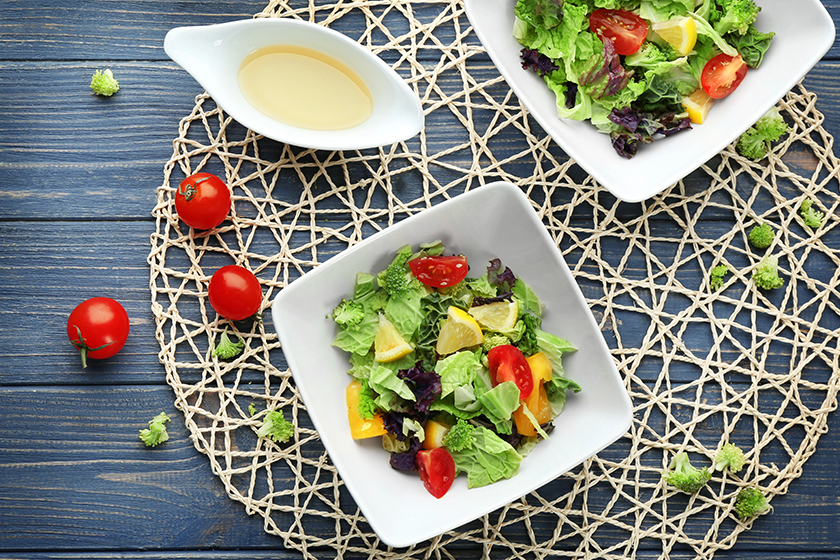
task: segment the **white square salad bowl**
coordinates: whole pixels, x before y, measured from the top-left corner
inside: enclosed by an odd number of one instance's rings
[[[370,526],[386,544],[396,547],[409,546],[462,525],[507,504],[559,477],[620,438],[629,428],[632,418],[631,402],[603,336],[564,259],[523,192],[511,183],[498,182],[479,187],[410,217],[370,237],[326,261],[279,292],[272,304],[272,319],[290,369],[312,421],[330,457]],[[532,287],[546,307],[541,328],[573,343],[578,351],[564,355],[565,374],[583,387],[581,393],[569,394],[566,408],[555,421],[555,431],[522,461],[518,475],[485,487],[469,489],[463,474],[440,500],[427,493],[418,475],[394,470],[378,439],[355,441],[351,438],[344,391],[349,381],[349,355],[331,345],[337,333],[335,323],[328,317],[342,298],[351,296],[357,272],[375,273],[387,267],[399,247],[443,240],[448,254],[465,254],[471,267],[470,277],[480,276],[491,259],[497,258]]]
[[[789,92],[816,64],[834,43],[835,29],[832,19],[819,0],[756,0],[761,9],[755,24],[759,31],[776,33],[759,69],[750,69],[738,89],[726,98],[716,101],[703,124],[639,147],[637,155],[628,161],[613,150],[608,135],[599,132],[590,123],[558,118],[555,95],[533,71],[523,69],[520,60],[521,46],[513,36],[515,0],[464,0],[467,15],[478,37],[501,74],[524,106],[552,139],[589,174],[620,200],[634,202],[646,200],[678,182],[728,146]]]

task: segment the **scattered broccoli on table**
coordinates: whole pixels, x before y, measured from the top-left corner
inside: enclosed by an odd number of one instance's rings
[[[772,509],[767,499],[758,489],[751,487],[747,487],[740,490],[736,498],[734,508],[740,519],[747,519],[758,515]]]
[[[699,469],[691,465],[687,452],[678,452],[672,459],[669,466],[669,470],[662,473],[662,477],[666,482],[681,491],[690,494],[698,492],[708,481],[711,477],[710,471],[705,467]]]
[[[90,85],[95,94],[103,96],[111,96],[119,90],[119,86],[118,82],[114,77],[112,72],[109,68],[103,71],[96,70],[92,78]]]
[[[748,238],[750,244],[759,249],[765,249],[771,245],[775,235],[775,229],[766,222],[755,226],[749,231]]]
[[[249,416],[254,416],[257,412],[257,408],[255,404],[253,403],[249,403],[248,410]]]
[[[813,202],[810,198],[806,198],[800,206],[799,212],[803,220],[808,227],[815,230],[822,226],[825,217],[824,213],[813,207]]]
[[[759,263],[753,271],[752,276],[756,286],[763,290],[769,290],[779,288],[784,284],[784,280],[779,275],[778,258],[774,255],[766,255]]]
[[[737,473],[743,469],[746,461],[743,450],[731,443],[726,443],[721,447],[716,456],[712,470],[717,470],[722,471],[726,469],[733,473]]]
[[[161,412],[149,422],[149,427],[139,430],[139,438],[144,442],[146,446],[154,447],[163,442],[168,441],[169,437],[165,424],[171,420],[165,412]]]
[[[720,290],[723,284],[723,279],[730,271],[729,267],[723,263],[714,267],[709,273],[709,286],[712,291],[716,291]]]
[[[471,448],[475,442],[475,426],[464,420],[459,418],[455,424],[449,430],[443,438],[443,445],[452,451],[459,452]]]
[[[337,324],[343,328],[352,328],[360,323],[364,319],[365,313],[363,305],[352,300],[342,299],[341,303],[334,309],[330,316]]]
[[[227,328],[226,328],[221,335],[220,340],[213,352],[213,356],[214,356],[224,359],[228,359],[240,354],[245,344],[239,339],[235,342],[234,342],[229,338]]]
[[[777,141],[789,131],[789,127],[782,116],[777,106],[774,106],[751,127],[740,136],[736,144],[736,149],[738,153],[747,158],[758,161],[766,157],[770,150],[772,143]]]
[[[259,437],[269,439],[279,443],[285,443],[294,435],[294,424],[285,419],[282,411],[273,410],[268,412],[262,425],[259,429],[257,433]]]

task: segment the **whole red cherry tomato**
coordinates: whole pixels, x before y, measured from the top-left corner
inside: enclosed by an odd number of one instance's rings
[[[455,478],[455,464],[453,459],[449,452],[443,448],[437,448],[429,450],[421,450],[417,452],[416,461],[421,479],[425,487],[432,496],[439,499],[449,490]]]
[[[226,319],[237,321],[245,319],[252,316],[258,312],[262,302],[262,290],[259,282],[252,272],[245,268],[237,265],[228,265],[217,270],[212,276],[209,284],[208,293],[210,303],[217,313]]]
[[[229,213],[231,202],[230,191],[225,183],[215,175],[208,173],[196,173],[185,178],[180,184],[175,196],[175,208],[180,219],[188,225],[196,229],[211,229],[222,223]]]
[[[428,256],[414,259],[408,262],[409,267],[416,278],[422,283],[432,287],[443,288],[452,286],[462,281],[468,273],[469,269],[466,257],[462,256]]]
[[[645,20],[631,12],[615,9],[597,9],[590,16],[590,30],[602,40],[608,39],[613,42],[616,53],[620,55],[628,55],[637,52],[647,36],[649,28]]]
[[[104,359],[112,357],[122,349],[127,339],[129,332],[129,319],[127,313],[120,303],[110,298],[104,297],[94,297],[79,304],[70,314],[67,324],[67,334],[71,342],[79,351],[83,368],[87,366],[87,358]]]
[[[705,92],[714,99],[721,99],[731,94],[740,84],[746,75],[748,67],[739,54],[735,57],[722,53],[708,61],[701,74],[701,84]]]
[[[488,366],[494,386],[505,381],[513,381],[520,390],[520,400],[527,398],[533,390],[534,386],[532,374],[527,360],[521,351],[513,345],[502,345],[492,348],[487,354]]]

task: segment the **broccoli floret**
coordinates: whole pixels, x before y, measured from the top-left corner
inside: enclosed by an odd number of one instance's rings
[[[809,198],[802,202],[799,212],[806,225],[812,229],[816,230],[821,226],[825,217],[824,213],[813,207],[813,201]]]
[[[727,469],[733,473],[737,473],[742,470],[746,462],[744,452],[738,447],[730,443],[723,445],[716,455],[713,468],[712,470],[722,470]]]
[[[475,442],[475,426],[464,420],[459,418],[456,422],[443,438],[443,445],[453,452],[460,452],[471,448]]]
[[[258,436],[262,438],[267,438],[279,443],[285,443],[294,435],[294,425],[285,419],[282,411],[273,410],[268,412],[262,425],[257,432]]]
[[[248,410],[249,416],[254,416],[257,412],[257,408],[255,404],[253,403],[249,403]]]
[[[753,0],[718,0],[719,12],[714,15],[715,19],[714,28],[721,36],[731,32],[736,32],[740,35],[744,35],[755,21],[761,9],[757,6]]]
[[[90,85],[95,94],[105,96],[111,96],[119,90],[119,86],[118,82],[114,77],[112,72],[109,68],[103,71],[96,70],[92,78]]]
[[[405,246],[398,251],[396,257],[389,266],[377,275],[377,282],[390,296],[397,297],[401,297],[405,295],[416,281],[412,273],[406,266],[406,264],[413,254],[410,246]]]
[[[763,159],[769,153],[772,143],[777,141],[789,131],[789,127],[782,116],[777,106],[774,106],[751,127],[740,136],[736,145],[736,150],[743,156],[756,161]]]
[[[711,477],[711,474],[707,468],[698,469],[692,466],[686,452],[678,452],[672,459],[669,466],[670,470],[663,472],[662,476],[665,481],[679,490],[686,493],[693,494],[700,490],[708,481]]]
[[[751,487],[747,487],[740,490],[736,498],[734,508],[740,519],[747,519],[753,517],[772,509],[767,499],[758,489]]]
[[[759,263],[754,270],[752,274],[752,278],[757,286],[763,290],[769,290],[781,287],[784,283],[783,279],[779,277],[778,257],[771,255],[766,255]]]
[[[222,334],[219,342],[213,352],[213,355],[223,359],[228,359],[240,354],[245,344],[239,339],[235,342],[230,339],[226,328]]]
[[[149,427],[139,431],[139,438],[148,446],[153,447],[168,440],[169,435],[164,424],[171,420],[163,411],[149,422]]]
[[[755,247],[759,249],[765,249],[771,245],[775,235],[775,231],[773,227],[766,223],[761,224],[753,227],[748,235],[749,242]]]
[[[337,324],[343,328],[352,328],[359,324],[364,318],[365,314],[364,307],[359,303],[352,300],[343,299],[335,309],[330,316],[334,319]]]
[[[510,338],[504,335],[497,333],[486,333],[484,339],[482,347],[485,353],[491,349],[497,346],[501,346],[511,344]]]
[[[722,287],[723,283],[723,279],[729,272],[729,268],[726,264],[721,264],[716,266],[710,271],[709,276],[709,286],[712,291],[718,291]]]

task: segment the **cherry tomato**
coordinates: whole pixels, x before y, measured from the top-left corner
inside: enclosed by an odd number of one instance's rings
[[[705,65],[701,75],[701,84],[705,92],[714,99],[721,99],[731,94],[740,84],[746,75],[748,67],[739,54],[735,57],[722,53],[714,57]]]
[[[597,9],[590,16],[590,30],[602,40],[608,39],[613,42],[617,54],[622,55],[633,54],[639,50],[648,33],[649,28],[645,20],[631,12],[615,9]]]
[[[70,314],[67,325],[67,333],[71,342],[79,351],[83,367],[87,366],[87,358],[104,359],[112,357],[122,349],[127,339],[129,331],[129,319],[127,313],[120,303],[110,298],[104,297],[94,297],[79,304]]]
[[[443,288],[452,286],[462,281],[468,273],[469,267],[465,256],[441,256],[433,257],[429,256],[414,259],[408,262],[409,267],[416,278],[422,283],[432,287]]]
[[[501,345],[493,348],[487,353],[488,365],[494,386],[506,381],[513,381],[520,390],[520,400],[528,398],[535,387],[530,367],[525,357],[519,349],[512,345]]]
[[[416,460],[421,480],[422,480],[426,489],[436,498],[440,499],[450,488],[455,478],[455,464],[453,459],[449,452],[443,448],[436,448],[429,450],[421,450],[417,452]]]
[[[212,276],[209,284],[208,293],[210,303],[217,313],[226,319],[237,321],[250,317],[257,313],[262,303],[262,290],[259,282],[252,272],[243,267],[236,265],[228,265],[217,270]]]
[[[216,176],[209,173],[196,173],[183,180],[175,194],[175,208],[180,219],[188,225],[196,229],[211,229],[222,223],[227,216],[231,205],[231,197],[230,192],[226,184]]]

